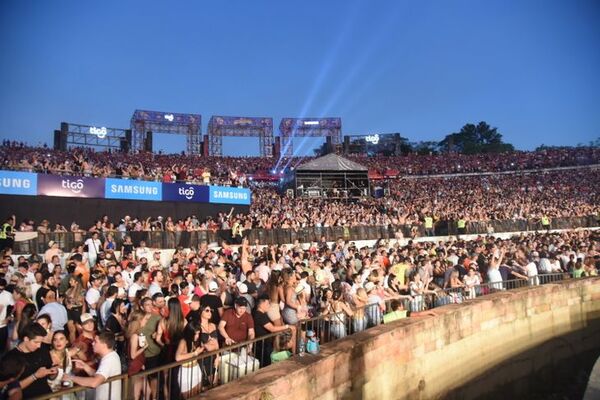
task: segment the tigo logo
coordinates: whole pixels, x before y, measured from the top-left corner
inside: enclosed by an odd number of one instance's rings
[[[68,179],[63,179],[62,182],[62,187],[71,190],[73,193],[78,194],[82,191],[84,187],[84,183],[82,179],[79,179],[75,181],[72,181]]]

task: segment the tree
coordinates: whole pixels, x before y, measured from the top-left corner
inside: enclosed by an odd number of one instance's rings
[[[439,147],[449,151],[454,151],[466,154],[491,153],[497,153],[514,151],[514,147],[512,144],[504,143],[502,139],[502,135],[498,132],[497,128],[490,127],[485,121],[481,121],[476,125],[471,123],[464,125],[458,133],[452,133],[448,135],[439,143]]]

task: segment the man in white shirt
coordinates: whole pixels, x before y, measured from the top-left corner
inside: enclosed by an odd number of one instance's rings
[[[14,301],[13,297],[11,293],[5,290],[7,284],[6,279],[0,278],[0,352],[4,352],[7,346],[8,332],[7,308],[14,305]]]
[[[141,260],[141,258],[144,258],[149,259],[152,255],[150,250],[146,245],[145,241],[140,241],[140,245],[136,248],[135,252],[136,256],[136,260]]]
[[[152,278],[152,282],[149,287],[148,292],[148,297],[152,297],[154,294],[158,293],[162,293],[162,285],[164,280],[164,276],[162,271],[158,270],[154,270],[156,271],[152,271],[151,278]]]
[[[87,247],[87,252],[89,263],[90,268],[93,268],[96,264],[97,257],[100,252],[102,248],[101,241],[97,238],[99,237],[98,232],[93,232],[92,237],[87,239],[84,243]]]
[[[45,304],[39,311],[39,315],[43,315],[45,314],[49,315],[52,321],[52,331],[64,330],[65,327],[68,321],[67,311],[65,307],[61,304],[57,302],[55,290],[48,290],[43,300]]]
[[[113,334],[109,332],[104,332],[96,336],[93,345],[94,352],[100,357],[100,362],[97,370],[95,370],[86,363],[80,360],[74,360],[75,366],[85,371],[88,377],[84,377],[69,375],[65,374],[62,379],[65,381],[71,381],[75,384],[91,388],[96,390],[91,390],[86,393],[86,399],[90,393],[95,400],[121,400],[121,379],[106,383],[106,381],[112,377],[120,375],[122,371],[119,355],[113,350],[115,345],[115,339]]]
[[[538,270],[536,262],[537,261],[539,260],[539,255],[538,253],[534,251],[531,255],[529,263],[526,265],[525,269],[527,273],[527,275],[529,279],[529,285],[539,285]]]
[[[136,295],[139,290],[144,289],[143,282],[143,271],[139,271],[134,273],[134,281],[129,287],[128,292],[129,302],[134,303],[136,299]]]
[[[85,299],[88,306],[89,312],[92,316],[96,317],[97,313],[96,309],[98,304],[97,304],[101,296],[99,290],[102,284],[104,277],[100,275],[91,275],[91,287],[87,291]]]

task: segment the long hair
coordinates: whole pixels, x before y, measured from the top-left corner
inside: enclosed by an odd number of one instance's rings
[[[267,292],[272,298],[276,295],[278,288],[281,284],[282,282],[281,271],[277,270],[273,270],[270,275],[267,284]]]
[[[199,321],[195,320],[191,320],[185,327],[182,334],[182,340],[185,340],[188,353],[191,352],[194,347],[200,345],[200,339],[195,341],[196,332],[201,331],[201,326]]]
[[[171,343],[178,343],[179,339],[182,334],[185,319],[184,319],[182,311],[180,301],[176,298],[170,298],[168,302],[169,317],[167,321],[166,327]]]
[[[35,319],[37,312],[36,306],[32,303],[27,303],[23,308],[21,314],[21,318],[17,330],[17,334],[20,338],[22,329],[31,323],[35,321]]]
[[[146,312],[142,310],[134,310],[130,315],[127,326],[126,333],[126,337],[129,339],[140,327],[141,322],[146,315]]]

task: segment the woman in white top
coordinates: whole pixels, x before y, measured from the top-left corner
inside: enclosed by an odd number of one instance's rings
[[[488,276],[488,282],[491,283],[490,287],[494,289],[501,290],[503,289],[501,283],[495,283],[502,281],[502,277],[499,268],[504,258],[505,253],[505,249],[500,250],[496,249],[493,255],[489,265],[487,274]]]

